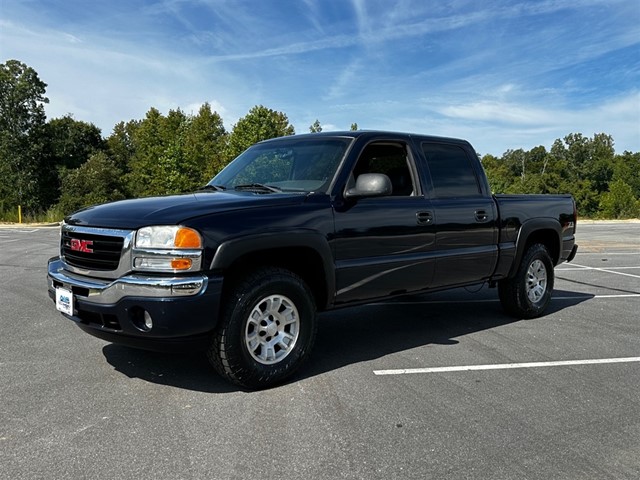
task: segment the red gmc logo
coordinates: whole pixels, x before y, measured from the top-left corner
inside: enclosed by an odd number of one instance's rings
[[[74,239],[70,239],[70,246],[71,250],[81,252],[89,253],[93,253],[93,249],[90,247],[93,245],[93,241],[87,240]]]

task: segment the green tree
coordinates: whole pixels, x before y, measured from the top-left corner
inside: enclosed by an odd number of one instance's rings
[[[350,127],[350,130],[352,131],[356,131],[360,128],[358,128],[358,124],[356,123],[352,123]]]
[[[576,199],[578,210],[583,216],[592,216],[597,213],[599,206],[599,198],[607,189],[613,174],[614,144],[612,137],[604,133],[596,134],[591,138],[585,137],[579,133],[572,133],[561,139],[556,140],[550,152],[556,171],[561,173],[569,192],[573,194]]]
[[[193,169],[194,186],[203,186],[228,163],[225,154],[227,135],[221,116],[216,112],[211,110],[211,106],[207,103],[201,106],[197,115],[191,118],[185,133],[185,155]]]
[[[625,151],[622,155],[618,155],[614,158],[612,180],[622,180],[631,187],[635,197],[640,199],[640,152],[636,153]]]
[[[135,144],[136,133],[142,122],[136,120],[132,120],[128,122],[120,122],[114,126],[113,132],[106,140],[108,150],[110,156],[121,171],[125,174],[129,172],[131,163],[135,154],[136,148]]]
[[[487,154],[482,157],[481,161],[485,170],[487,176],[493,193],[505,193],[513,182],[513,175],[506,163],[501,159],[489,154]]]
[[[319,133],[323,130],[321,125],[318,119],[316,119],[314,123],[309,127],[310,133]]]
[[[58,206],[65,215],[84,207],[125,198],[122,186],[122,174],[116,163],[103,152],[97,152],[78,168],[64,171],[62,177],[62,194]]]
[[[609,186],[609,191],[603,194],[600,203],[600,212],[606,218],[636,218],[640,217],[640,203],[634,195],[631,187],[622,180],[616,180]]]
[[[174,193],[167,190],[167,180],[171,185],[176,182],[161,177],[166,174],[167,163],[180,163],[175,159],[176,153],[174,145],[178,140],[181,129],[181,123],[186,118],[181,111],[170,112],[169,117],[165,117],[155,108],[151,108],[147,113],[145,118],[133,132],[133,139],[134,152],[129,165],[129,171],[126,178],[127,190],[132,196],[137,197]]]
[[[42,174],[50,170],[44,163],[45,136],[44,129],[46,117],[43,105],[49,101],[45,95],[47,86],[39,77],[35,70],[16,60],[9,60],[0,66],[0,173],[3,177],[0,187],[0,201],[8,208],[20,204],[32,210],[43,209],[43,197],[46,193],[48,185],[41,181]]]
[[[615,153],[613,138],[609,135],[602,133],[597,133],[589,142],[589,157],[586,166],[586,177],[592,182],[593,186],[598,193],[602,193],[606,192],[613,175],[613,169]]]
[[[229,137],[228,147],[227,152],[228,158],[233,159],[253,144],[263,140],[289,135],[295,134],[295,130],[284,113],[275,111],[260,105],[252,108],[245,117],[241,118],[234,126],[233,130]]]
[[[41,172],[40,181],[47,185],[46,194],[42,198],[43,206],[51,205],[59,200],[61,184],[61,180],[64,170],[77,168],[85,162],[93,153],[106,150],[106,143],[102,137],[100,129],[89,123],[74,120],[70,114],[61,118],[53,119],[46,123],[44,131],[46,145],[44,161],[50,167],[45,171]]]
[[[126,175],[127,192],[134,197],[183,193],[194,190],[203,185],[227,164],[225,153],[227,135],[220,116],[212,111],[209,104],[204,104],[196,116],[184,114],[180,109],[170,111],[166,117],[153,107],[147,113],[145,119],[139,122],[117,125],[112,136],[107,140],[113,153],[117,152],[116,164],[121,165],[123,161],[127,162]]]
[[[102,137],[100,129],[94,125],[90,123],[75,120],[70,114],[65,116],[48,121],[46,125],[47,140],[49,153],[52,158],[52,163],[57,166],[61,166],[67,168],[77,168],[85,162],[95,152],[106,149],[106,142]]]

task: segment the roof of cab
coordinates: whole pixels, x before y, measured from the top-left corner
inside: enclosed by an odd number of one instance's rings
[[[300,134],[269,139],[259,142],[260,143],[279,141],[286,139],[302,139],[318,137],[334,137],[361,138],[359,137],[371,138],[388,137],[388,139],[407,139],[412,138],[417,140],[441,142],[445,141],[449,143],[459,143],[470,144],[466,140],[458,138],[438,136],[401,132],[377,130],[358,130],[354,131],[348,130],[346,131],[331,131]]]

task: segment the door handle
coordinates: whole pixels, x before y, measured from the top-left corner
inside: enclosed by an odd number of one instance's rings
[[[433,222],[433,216],[431,212],[426,211],[416,212],[417,223],[420,225],[431,225]]]
[[[486,222],[489,218],[487,212],[484,210],[476,210],[474,213],[476,221],[481,222]]]

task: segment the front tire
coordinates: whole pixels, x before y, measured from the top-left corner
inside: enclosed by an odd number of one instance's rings
[[[554,272],[553,263],[546,247],[541,244],[534,244],[528,248],[523,257],[514,277],[500,281],[498,285],[499,297],[504,310],[511,315],[520,318],[534,318],[540,316],[547,307],[550,301],[554,283]]]
[[[210,362],[218,373],[235,384],[250,389],[267,388],[280,383],[293,374],[308,357],[313,345],[317,331],[316,308],[313,295],[303,280],[295,274],[282,268],[267,267],[259,269],[237,284],[225,304],[220,322],[214,334],[212,343],[207,353]]]

